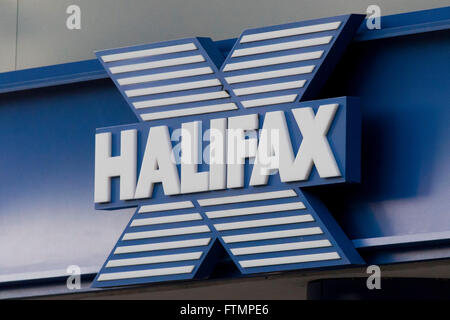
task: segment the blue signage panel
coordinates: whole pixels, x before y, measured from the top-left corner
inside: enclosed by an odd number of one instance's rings
[[[96,287],[194,278],[207,275],[217,260],[217,251],[226,251],[241,274],[363,263],[352,244],[319,201],[301,191],[302,187],[360,181],[360,114],[358,100],[354,98],[340,98],[302,102],[318,92],[364,18],[357,14],[243,31],[226,58],[209,38],[193,38],[98,52],[97,56],[142,124],[100,129],[96,132],[95,199],[97,209],[110,209],[137,206],[136,212],[94,281]]]

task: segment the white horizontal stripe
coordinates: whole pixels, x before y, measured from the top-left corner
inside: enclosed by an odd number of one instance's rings
[[[300,40],[274,44],[270,45],[260,46],[242,49],[238,49],[233,52],[232,57],[246,56],[251,55],[264,53],[294,49],[307,47],[319,45],[328,44],[331,40],[333,36],[325,36],[327,37],[322,37]]]
[[[133,97],[154,94],[180,91],[192,89],[208,87],[221,85],[220,79],[210,79],[208,80],[196,81],[190,82],[186,82],[177,84],[145,88],[129,90],[126,90],[125,93],[128,97]]]
[[[278,64],[308,60],[317,59],[321,57],[324,51],[320,50],[321,51],[317,51],[295,54],[275,57],[246,61],[242,62],[230,63],[226,64],[223,71],[229,71],[245,69],[253,68],[257,67],[274,65]]]
[[[143,120],[146,121],[153,120],[170,118],[182,116],[193,115],[216,112],[234,110],[238,107],[233,103],[225,103],[227,104],[222,104],[206,106],[189,108],[160,112],[149,113],[140,115]]]
[[[296,192],[291,189],[287,190],[273,191],[270,192],[254,193],[242,195],[222,197],[203,199],[197,200],[201,206],[208,206],[228,204],[244,202],[253,201],[265,200],[276,199],[291,197],[297,196]]]
[[[256,99],[241,101],[242,105],[246,108],[257,107],[261,106],[278,104],[285,103],[293,102],[297,98],[297,94],[292,94],[294,95],[288,95],[271,97],[267,98]]]
[[[160,237],[180,235],[189,234],[209,232],[210,231],[209,227],[205,225],[200,226],[186,227],[178,228],[174,228],[158,230],[151,231],[133,232],[127,233],[123,236],[122,240],[128,240],[143,239]]]
[[[306,241],[291,243],[257,246],[247,247],[231,249],[231,252],[235,255],[257,254],[260,253],[273,252],[294,250],[327,247],[331,246],[330,240],[316,240],[314,241]]]
[[[306,81],[307,80],[301,80],[297,81],[293,81],[273,84],[248,87],[236,89],[233,90],[235,94],[235,95],[240,96],[260,93],[284,90],[303,87]]]
[[[295,229],[279,231],[264,232],[245,234],[240,235],[226,236],[222,237],[225,243],[232,243],[250,241],[273,239],[292,237],[299,236],[305,236],[321,234],[324,232],[318,227],[307,228]]]
[[[311,215],[307,214],[306,215],[302,215],[290,217],[263,219],[253,220],[240,222],[236,222],[217,224],[214,225],[215,228],[220,231],[225,230],[229,230],[247,228],[267,226],[289,224],[294,223],[311,222],[315,220]]]
[[[250,207],[235,209],[222,210],[206,212],[207,218],[218,218],[239,216],[265,213],[276,212],[280,212],[292,210],[296,210],[305,209],[304,203],[300,202],[295,202],[291,203],[287,203],[271,205]]]
[[[225,91],[219,91],[215,92],[193,95],[179,96],[170,98],[158,99],[149,100],[138,102],[134,102],[133,104],[137,109],[150,107],[161,106],[191,102],[211,100],[214,99],[219,99],[229,97],[229,94]]]
[[[292,256],[273,258],[261,259],[249,260],[239,261],[240,265],[245,268],[252,267],[287,264],[298,263],[312,262],[316,261],[333,260],[340,259],[339,253],[335,252],[331,252],[329,253],[310,254],[306,255]]]
[[[195,260],[200,258],[203,252],[193,252],[191,253],[175,254],[163,255],[147,257],[134,258],[124,259],[116,259],[108,261],[106,268],[112,267],[129,266],[147,264],[159,263],[170,262],[191,260]]]
[[[246,74],[237,76],[225,77],[225,80],[230,84],[259,80],[295,75],[311,73],[314,68],[314,64],[309,66],[305,66],[301,67],[291,68],[277,70],[265,72]]]
[[[110,62],[124,60],[134,58],[146,57],[151,56],[163,54],[175,53],[194,50],[198,49],[194,43],[188,43],[186,44],[176,45],[164,47],[132,51],[114,54],[105,55],[101,57],[104,62]]]
[[[319,32],[325,31],[334,30],[338,29],[341,23],[340,21],[336,22],[326,23],[301,27],[285,29],[274,31],[260,33],[245,35],[242,37],[240,43],[244,43],[271,39],[304,34]]]
[[[117,247],[113,254],[133,253],[138,252],[153,251],[169,249],[182,248],[201,246],[205,246],[209,244],[211,238],[200,238],[202,239],[197,239],[177,241],[170,241],[157,243],[138,245],[125,246]]]
[[[103,281],[116,280],[138,278],[156,276],[168,275],[177,274],[191,273],[194,268],[194,264],[189,266],[185,266],[166,268],[153,269],[130,271],[123,272],[105,273],[101,274],[96,281]]]
[[[163,211],[174,210],[178,209],[193,208],[194,204],[190,201],[183,201],[179,202],[163,203],[159,204],[147,205],[141,206],[138,212],[141,213],[145,213]]]
[[[142,83],[161,80],[173,79],[186,77],[207,74],[211,74],[215,72],[209,67],[204,67],[200,68],[189,69],[177,71],[168,72],[139,76],[123,78],[117,80],[120,85],[126,85]]]
[[[131,222],[131,227],[138,226],[142,226],[159,224],[170,223],[187,221],[202,220],[201,214],[197,213],[191,213],[193,214],[188,214],[176,215],[160,217],[153,218],[135,219]]]
[[[163,67],[180,65],[193,63],[200,62],[204,62],[205,58],[201,55],[192,56],[177,58],[161,60],[149,62],[133,64],[126,65],[113,67],[109,68],[110,72],[113,74],[143,70]]]

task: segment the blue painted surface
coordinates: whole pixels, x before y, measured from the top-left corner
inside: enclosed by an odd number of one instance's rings
[[[401,246],[387,249],[383,247],[359,251],[369,263],[386,263],[450,257],[449,246],[446,242],[426,247],[422,242],[415,246],[414,239],[421,239],[421,234],[436,233],[446,235],[450,228],[450,207],[448,199],[450,163],[450,134],[448,124],[450,120],[450,81],[448,76],[450,69],[450,35],[448,30],[354,43],[349,49],[318,99],[347,95],[360,97],[363,117],[363,137],[362,184],[355,186],[322,187],[311,189],[325,204],[351,239],[377,238],[388,236],[406,236],[412,244],[406,249]],[[36,272],[64,268],[69,264],[94,265],[99,266],[111,248],[111,244],[126,224],[132,213],[109,213],[95,211],[93,207],[93,135],[95,128],[122,124],[137,121],[110,80],[93,80],[87,82],[4,94],[0,95],[0,145],[2,149],[0,156],[0,241],[4,244],[0,266],[2,273]],[[10,82],[22,83],[19,79],[47,71],[50,67],[0,75],[2,88],[6,88]],[[446,14],[448,7],[431,14],[431,20]],[[56,77],[63,76],[67,65],[63,65]],[[86,68],[87,72],[98,70],[99,64]],[[67,220],[73,221],[74,226],[68,225]]]
[[[336,196],[325,195],[327,204],[332,210],[340,224],[353,239],[401,236],[402,240],[395,249],[386,244],[384,240],[391,240],[395,245],[397,237],[378,240],[384,245],[373,248],[372,252],[362,252],[363,257],[374,263],[383,263],[449,257],[448,234],[450,223],[448,193],[450,186],[449,171],[450,145],[448,124],[450,117],[450,86],[449,73],[450,31],[442,31],[353,45],[349,50],[322,95],[327,96],[337,93],[356,94],[362,98],[363,128],[362,186],[332,191]],[[434,238],[435,231],[441,235],[441,241]],[[434,241],[423,241],[424,237]]]
[[[409,234],[413,240],[415,234],[450,231],[450,205],[448,200],[450,163],[450,131],[448,125],[450,118],[450,58],[450,31],[442,31],[356,44],[349,49],[322,93],[322,97],[340,94],[360,96],[363,121],[362,144],[362,185],[342,188],[333,188],[333,194],[322,195],[342,226],[352,239]]]
[[[268,185],[280,188],[284,186],[301,187],[306,187],[331,184],[341,184],[347,182],[359,182],[360,176],[359,155],[358,151],[360,125],[359,118],[359,99],[350,97],[341,97],[323,100],[303,102],[297,105],[285,104],[276,109],[284,111],[294,153],[298,151],[302,141],[301,133],[290,110],[295,108],[310,107],[317,113],[319,105],[339,103],[333,123],[329,130],[328,139],[342,176],[330,178],[321,178],[314,166],[307,180],[299,182],[285,183],[281,182],[278,175],[270,175]],[[257,111],[253,108],[241,110],[237,114],[223,113],[184,117],[180,119],[166,119],[142,123],[105,128],[98,128],[97,133],[112,132],[112,143],[113,155],[118,155],[120,148],[120,132],[124,130],[138,129],[138,176],[144,154],[150,127],[167,125],[171,135],[174,130],[181,128],[181,123],[193,121],[202,121],[203,132],[209,129],[209,120],[228,116],[253,114],[258,113],[259,117],[259,128],[263,127],[264,113],[275,110],[270,106],[265,107],[258,107]],[[184,201],[192,198],[192,195],[164,196],[161,184],[155,184],[152,199],[119,200],[119,188],[118,179],[112,178],[112,188],[111,201],[106,203],[95,203],[96,209],[115,209],[156,203],[153,199],[157,199],[157,202],[166,201]],[[244,188],[254,193],[263,188],[262,186],[249,186],[250,177],[254,166],[249,164],[247,159],[247,164],[244,169]],[[233,192],[233,188],[222,191],[209,191],[205,193],[214,197],[228,196],[227,192]],[[208,171],[210,165],[203,163],[198,166],[199,172]],[[173,148],[181,141],[172,141]],[[353,165],[350,161],[356,161],[352,158],[356,158],[357,164]],[[177,167],[179,173],[182,168],[179,163]],[[238,190],[230,195],[240,194]],[[208,143],[204,142],[203,148]]]
[[[0,96],[0,182],[0,252],[0,276],[18,273],[36,273],[46,271],[65,272],[68,265],[75,264],[88,270],[96,269],[103,261],[108,251],[129,219],[131,212],[121,212],[116,215],[105,212],[96,211],[93,204],[94,142],[93,136],[97,127],[129,123],[137,120],[109,79],[5,94]]]

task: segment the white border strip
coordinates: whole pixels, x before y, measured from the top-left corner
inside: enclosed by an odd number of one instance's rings
[[[189,108],[180,109],[168,111],[150,113],[142,114],[140,115],[143,120],[146,121],[162,119],[177,117],[181,116],[194,115],[224,111],[228,111],[238,109],[234,103],[225,103],[227,104],[222,104],[206,106]]]
[[[313,241],[306,241],[290,243],[270,245],[257,246],[238,248],[231,249],[231,252],[235,255],[242,255],[263,253],[284,251],[305,249],[320,248],[333,246],[329,240],[315,240]]]
[[[265,40],[298,35],[326,31],[334,30],[338,29],[341,23],[340,21],[336,21],[338,22],[333,22],[314,25],[285,29],[274,31],[252,34],[242,36],[240,43],[244,43]]]
[[[165,203],[149,205],[145,205],[140,207],[138,212],[141,213],[146,213],[162,211],[174,210],[178,209],[193,208],[194,204],[190,201],[181,201],[179,202]]]
[[[161,86],[142,88],[141,89],[125,90],[125,94],[129,97],[134,97],[146,95],[163,93],[180,91],[200,88],[216,86],[220,86],[221,84],[219,79],[211,79],[207,80],[195,81],[189,82],[185,82],[177,84]]]
[[[174,228],[158,230],[151,231],[133,232],[128,233],[124,234],[122,240],[129,240],[144,239],[161,237],[170,236],[190,234],[210,232],[209,226],[205,225],[199,225],[201,226],[184,227],[178,228]]]
[[[162,47],[142,50],[130,51],[121,53],[105,55],[101,57],[104,62],[111,62],[129,59],[145,57],[163,54],[175,53],[194,50],[198,49],[194,43],[188,43],[184,44]]]
[[[242,49],[238,49],[233,52],[232,57],[246,56],[265,53],[278,51],[282,51],[291,49],[295,49],[327,44],[332,40],[332,36],[321,37],[301,40],[280,43],[268,45],[254,47]]]
[[[255,94],[260,93],[277,91],[281,90],[285,90],[303,87],[306,82],[306,80],[296,80],[298,81],[293,81],[264,85],[248,87],[236,89],[233,90],[236,96],[239,96]]]
[[[123,78],[118,79],[117,82],[121,85],[127,85],[143,83],[154,81],[180,78],[215,73],[210,67],[204,67],[202,68],[186,69],[184,70],[168,72],[139,76]]]
[[[206,212],[207,217],[211,219],[217,218],[232,217],[246,215],[260,214],[264,213],[279,212],[294,210],[301,210],[306,208],[303,202],[293,202],[291,203],[286,203],[270,205],[249,207],[236,209],[221,210]]]
[[[297,196],[296,192],[290,188],[289,190],[271,191],[270,192],[254,193],[241,195],[222,197],[203,199],[198,200],[199,206],[210,206],[217,205],[230,204],[244,202],[264,200],[277,199]]]
[[[318,50],[320,51],[315,51],[303,53],[280,56],[269,58],[260,59],[241,62],[231,63],[226,64],[223,71],[229,71],[245,69],[254,68],[263,66],[267,66],[285,63],[303,61],[317,59],[321,58],[325,50]]]
[[[114,267],[118,267],[140,265],[147,264],[162,263],[179,261],[196,260],[200,258],[203,252],[191,252],[193,253],[174,254],[153,256],[149,257],[132,258],[126,259],[117,259],[111,260],[106,264],[106,268]]]
[[[243,268],[256,267],[287,264],[298,263],[312,262],[316,261],[333,260],[340,259],[339,253],[335,252],[331,252],[329,253],[325,253],[313,254],[294,256],[290,256],[274,258],[261,259],[247,260],[240,261],[239,263]]]
[[[214,226],[218,231],[230,230],[247,228],[267,226],[289,224],[307,222],[311,222],[315,220],[310,214],[288,217],[278,218],[262,219],[228,223],[216,224]]]
[[[141,252],[162,250],[169,249],[184,248],[200,246],[205,246],[209,244],[211,238],[201,238],[199,239],[186,240],[178,241],[171,241],[155,243],[138,245],[124,246],[117,247],[114,252],[114,254],[121,254]]]
[[[191,273],[194,268],[194,264],[189,266],[175,267],[167,268],[163,268],[142,270],[122,272],[106,273],[102,273],[97,279],[97,281],[102,281],[117,280],[137,278],[168,275],[179,274]]]
[[[316,235],[323,234],[323,232],[320,227],[312,227],[310,228],[306,228],[277,231],[266,232],[252,233],[239,235],[225,236],[222,237],[225,243],[234,243],[241,242],[262,240],[284,238],[302,236]]]
[[[120,66],[112,67],[108,68],[113,75],[114,74],[137,71],[156,68],[172,66],[181,65],[200,62],[204,62],[205,58],[201,55],[192,56],[177,58],[161,60],[143,63],[132,64]]]
[[[297,97],[297,94],[293,94],[291,95],[277,96],[266,98],[256,99],[241,101],[241,104],[246,108],[258,107],[262,106],[271,105],[294,102]]]
[[[134,219],[131,224],[130,226],[132,227],[139,226],[144,226],[160,224],[179,222],[189,221],[202,220],[201,214],[197,213],[193,213],[191,214],[187,214],[177,215],[158,217],[154,218]]]
[[[225,80],[230,84],[232,84],[252,81],[259,80],[275,78],[294,75],[305,74],[311,73],[316,65],[311,65],[309,66],[297,67],[277,70],[265,72],[255,73],[248,74],[235,76],[225,77]]]
[[[211,100],[216,99],[220,99],[229,97],[229,94],[225,91],[218,91],[214,92],[199,94],[182,96],[160,99],[147,100],[133,103],[133,106],[138,109],[142,108],[162,106],[177,104],[192,102]]]

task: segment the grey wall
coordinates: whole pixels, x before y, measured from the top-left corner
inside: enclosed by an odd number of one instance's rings
[[[368,5],[375,4],[380,5],[383,15],[441,7],[449,4],[448,0],[262,0],[0,0],[0,72],[55,64],[94,58],[93,51],[97,50],[172,39],[191,36],[207,36],[217,40],[235,37],[245,28],[269,25],[348,13],[365,13]],[[81,30],[67,30],[66,25],[66,8],[73,3],[81,7]]]
[[[17,0],[0,0],[0,72],[15,70],[16,36],[17,7]]]

